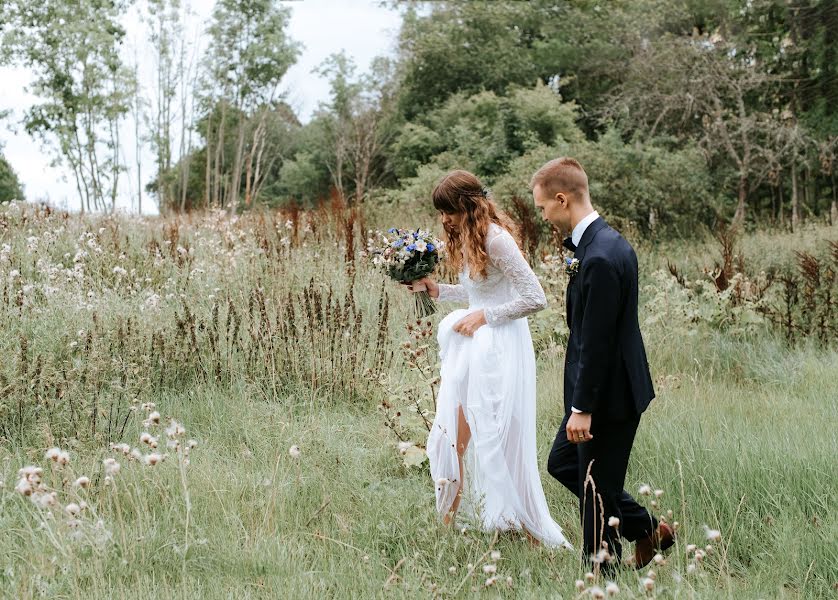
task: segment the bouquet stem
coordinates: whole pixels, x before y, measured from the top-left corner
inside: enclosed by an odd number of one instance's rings
[[[417,318],[424,318],[433,315],[436,311],[435,303],[434,302],[427,291],[419,291],[414,293],[415,305],[415,309]]]

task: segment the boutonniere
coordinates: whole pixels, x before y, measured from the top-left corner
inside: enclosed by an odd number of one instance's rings
[[[578,273],[580,266],[580,260],[576,258],[571,258],[567,257],[569,258],[565,258],[565,267],[566,273],[571,279]]]

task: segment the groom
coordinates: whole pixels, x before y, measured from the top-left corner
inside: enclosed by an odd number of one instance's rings
[[[638,266],[636,254],[627,241],[604,221],[592,207],[586,172],[574,158],[558,158],[547,163],[534,174],[530,184],[536,205],[546,220],[573,234],[563,244],[576,255],[567,268],[571,278],[566,293],[567,322],[570,330],[565,359],[564,388],[565,414],[549,457],[548,472],[580,499],[585,554],[598,562],[607,560],[606,569],[620,560],[622,548],[620,537],[636,542],[635,563],[638,569],[649,563],[659,549],[664,550],[674,544],[674,532],[667,524],[658,522],[623,489],[630,453],[641,415],[655,397],[638,320]]]

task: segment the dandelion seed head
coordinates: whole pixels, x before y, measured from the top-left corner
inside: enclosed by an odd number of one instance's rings
[[[665,564],[665,560],[663,555],[659,553],[653,557],[654,562],[658,565],[662,565]]]
[[[61,452],[60,448],[54,447],[47,450],[44,457],[54,462],[58,462]]]
[[[156,453],[149,453],[145,458],[145,464],[149,466],[155,466],[161,462],[162,462],[163,458],[160,454]]]
[[[584,578],[587,583],[590,584],[594,582],[595,578],[594,574],[591,572],[589,572],[585,574]]]
[[[638,491],[640,495],[648,496],[652,494],[652,489],[649,485],[645,484],[644,484],[640,486]]]
[[[497,578],[493,576],[486,579],[485,584],[486,587],[491,587],[496,583],[497,579]]]
[[[68,515],[72,516],[76,516],[81,512],[81,508],[78,504],[74,503],[70,503],[65,506],[65,511]]]
[[[451,574],[455,574],[457,569],[456,568],[455,566],[451,566],[450,568],[449,566],[448,572]]]
[[[583,580],[579,579],[580,580],[576,580],[575,585],[576,591],[580,592],[584,591],[586,587],[585,583]]]
[[[169,427],[167,427],[166,431],[166,435],[170,438],[178,437],[186,433],[185,428],[174,420],[171,420]]]
[[[300,458],[301,454],[301,449],[296,445],[292,445],[289,449],[289,454],[292,458],[296,459]]]
[[[601,588],[597,586],[590,589],[589,593],[590,593],[591,597],[597,600],[601,600],[605,598],[605,592]]]
[[[37,492],[30,495],[30,500],[37,506],[42,509],[57,505],[57,492]]]
[[[399,452],[403,455],[404,454],[413,446],[413,442],[404,441],[402,441],[398,443],[398,448]]]
[[[608,596],[611,597],[618,595],[620,591],[619,586],[614,582],[609,582],[606,586],[605,590]]]
[[[117,474],[120,469],[120,465],[115,459],[111,458],[104,458],[103,463],[106,475],[112,476]]]
[[[500,560],[501,556],[501,552],[496,550],[495,550],[491,552],[490,556],[491,560],[496,561]]]
[[[74,486],[79,488],[86,489],[90,486],[90,480],[87,476],[78,477],[74,483]]]
[[[696,570],[697,566],[693,563],[689,563],[687,567],[687,573],[689,574],[693,574]]]
[[[716,542],[720,541],[721,537],[721,532],[718,530],[709,528],[705,525],[704,527],[707,539]]]
[[[655,586],[655,581],[652,579],[647,577],[642,580],[642,584],[643,588],[647,591],[653,591]]]
[[[614,516],[611,516],[608,520],[608,525],[611,527],[615,528],[619,527],[620,523],[620,519]]]
[[[486,574],[492,574],[496,573],[497,570],[496,565],[492,564],[487,564],[483,566],[483,572]]]
[[[28,479],[24,478],[19,480],[14,490],[22,495],[27,497],[31,496],[34,490],[31,483]]]
[[[664,491],[660,489],[656,489],[654,492],[654,496],[657,498],[659,498],[663,496],[664,495]]]

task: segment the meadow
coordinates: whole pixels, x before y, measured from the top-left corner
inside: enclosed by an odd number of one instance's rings
[[[678,526],[679,543],[661,562],[641,571],[623,570],[614,582],[587,579],[580,554],[532,546],[522,537],[443,527],[435,516],[432,484],[421,450],[437,384],[434,326],[441,314],[417,323],[408,295],[367,264],[363,251],[369,230],[392,225],[433,226],[432,215],[399,211],[399,224],[335,204],[312,211],[259,212],[232,218],[220,211],[173,218],[73,215],[24,204],[6,204],[0,210],[0,596],[20,598],[456,598],[598,598],[610,593],[623,598],[826,598],[838,595],[838,436],[838,346],[833,335],[838,239],[835,227],[810,225],[800,233],[756,232],[743,235],[726,255],[711,235],[688,242],[635,242],[641,259],[641,321],[658,396],[641,422],[626,485],[632,493],[649,486],[641,501]],[[564,277],[557,245],[546,236],[537,244],[534,261],[551,306],[530,321],[538,353],[538,439],[543,481],[552,513],[577,548],[581,538],[575,499],[546,473],[546,455],[562,416],[563,308]],[[788,300],[789,281],[803,269],[797,251],[819,258],[819,293],[802,279],[796,304]],[[730,266],[733,284],[719,292],[713,280],[715,262]]]

